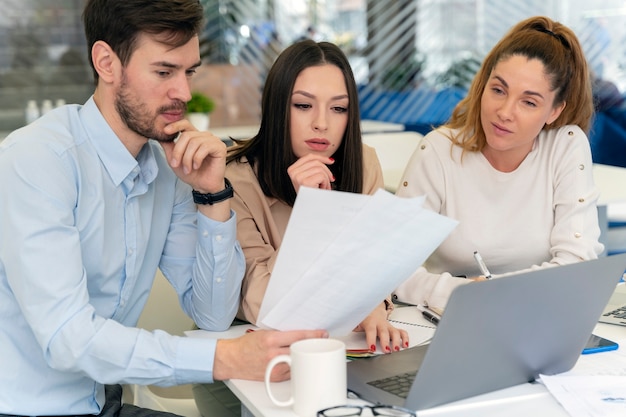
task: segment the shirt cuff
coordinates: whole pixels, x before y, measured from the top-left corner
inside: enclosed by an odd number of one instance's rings
[[[213,383],[213,370],[217,339],[207,338],[185,337],[180,337],[178,345],[176,361],[176,380],[179,385],[194,383]]]
[[[231,209],[230,218],[224,222],[218,221],[210,218],[198,212],[198,231],[200,239],[215,236],[220,236],[219,240],[223,240],[227,247],[235,243],[236,239],[236,231],[237,224],[236,213]]]

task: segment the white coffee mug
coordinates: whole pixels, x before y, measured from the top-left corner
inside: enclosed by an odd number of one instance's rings
[[[331,339],[318,338],[320,339],[306,339],[293,343],[290,347],[290,354],[277,356],[268,363],[265,375],[265,384],[267,393],[272,402],[277,406],[286,407],[292,406],[295,413],[303,417],[314,417],[319,410],[330,407],[345,404],[347,400],[347,385],[346,346],[342,341]],[[291,368],[291,397],[283,402],[275,398],[271,391],[270,375],[274,367],[283,362],[288,364]]]

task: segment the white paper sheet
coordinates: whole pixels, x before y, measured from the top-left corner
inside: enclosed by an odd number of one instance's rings
[[[374,196],[307,188],[302,187],[299,192],[261,308],[257,325],[261,327],[282,330],[307,329],[325,329],[334,336],[347,334],[359,323],[387,296],[416,270],[456,226],[457,222],[422,207],[424,198],[399,198],[381,189]]]
[[[622,376],[608,375],[582,376],[571,376],[563,375],[549,376],[541,375],[541,380],[551,393],[567,411],[573,417],[590,417],[594,416],[613,417],[621,417],[626,416],[626,377]]]

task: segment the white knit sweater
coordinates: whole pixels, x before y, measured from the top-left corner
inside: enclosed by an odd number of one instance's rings
[[[457,276],[473,277],[481,274],[473,255],[474,251],[479,251],[494,276],[501,276],[530,269],[564,264],[596,258],[602,251],[596,205],[599,193],[593,181],[591,153],[588,138],[578,126],[565,126],[561,128],[541,132],[529,154],[515,171],[507,173],[497,171],[480,152],[466,152],[461,160],[461,147],[453,146],[446,134],[450,130],[438,129],[425,136],[410,160],[396,195],[408,197],[426,194],[426,207],[459,221],[459,225],[417,272],[397,289],[396,294],[399,300],[414,303],[428,302],[432,306],[444,307],[451,292],[456,286],[470,282]]]

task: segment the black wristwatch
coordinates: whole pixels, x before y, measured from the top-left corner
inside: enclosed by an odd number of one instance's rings
[[[207,205],[205,204],[211,205],[228,199],[234,197],[234,191],[232,186],[230,182],[227,178],[224,178],[225,184],[225,189],[216,193],[206,193],[206,194],[198,192],[195,190],[192,191],[194,201],[196,204]]]

